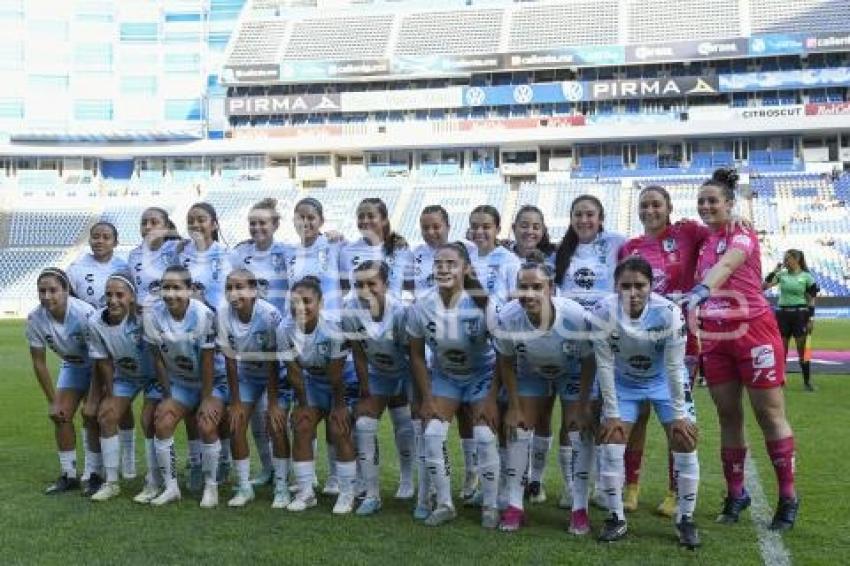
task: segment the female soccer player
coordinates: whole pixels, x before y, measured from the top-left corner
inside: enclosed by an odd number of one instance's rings
[[[218,310],[218,345],[224,356],[231,404],[228,410],[233,434],[233,454],[237,480],[236,493],[228,503],[229,507],[242,507],[254,499],[254,491],[249,478],[250,467],[248,442],[246,438],[247,426],[251,419],[256,404],[265,392],[270,373],[277,375],[278,366],[275,359],[276,332],[282,318],[279,312],[271,303],[259,298],[258,282],[254,273],[244,268],[240,268],[231,272],[226,279],[226,303]]]
[[[160,506],[180,499],[181,495],[176,476],[173,432],[180,421],[193,413],[197,419],[199,433],[202,440],[202,467],[205,485],[200,507],[210,508],[218,505],[217,469],[221,453],[218,426],[223,418],[228,395],[223,359],[216,351],[216,327],[215,314],[202,302],[192,298],[193,281],[188,270],[180,266],[170,266],[163,274],[161,285],[162,299],[144,311],[144,339],[152,348],[157,376],[167,395],[157,408],[155,418],[155,446],[157,461],[166,487],[150,504]]]
[[[419,298],[409,314],[407,329],[410,338],[411,369],[421,401],[420,411],[425,429],[424,436],[430,480],[436,489],[437,506],[424,522],[429,525],[437,526],[453,519],[457,515],[452,502],[450,477],[446,468],[445,443],[450,422],[463,402],[471,404],[475,418],[474,434],[477,444],[478,465],[482,486],[482,527],[497,528],[499,521],[497,503],[499,476],[496,397],[498,392],[493,385],[495,370],[495,354],[488,331],[488,297],[475,275],[465,247],[461,242],[439,246],[434,261],[435,288]],[[430,379],[425,355],[426,342],[431,352]]]
[[[541,252],[547,262],[554,263],[555,246],[552,244],[542,211],[535,205],[522,205],[516,214],[512,226],[512,230],[514,237],[513,252],[521,259],[527,258],[535,251]]]
[[[138,503],[147,504],[160,492],[162,482],[159,473],[154,446],[154,434],[153,419],[156,406],[162,398],[162,389],[156,379],[151,353],[142,340],[142,322],[137,310],[135,286],[129,276],[122,273],[115,273],[106,278],[105,289],[106,306],[91,317],[89,327],[88,352],[105,393],[99,408],[100,438],[106,481],[97,493],[92,496],[93,501],[105,501],[120,494],[118,479],[119,456],[124,444],[120,442],[118,425],[129,411],[136,396],[143,391],[144,399],[141,420],[145,440],[147,471],[145,487],[133,500]]]
[[[478,253],[472,256],[473,267],[489,297],[493,299],[497,312],[504,304],[510,300],[510,296],[516,285],[516,275],[519,268],[520,261],[511,251],[504,247],[497,245],[497,239],[500,228],[500,214],[494,207],[487,205],[480,205],[471,212],[469,219],[470,233],[472,242],[476,245]]]
[[[44,493],[50,495],[79,488],[76,467],[75,435],[73,419],[81,400],[88,393],[91,376],[91,367],[86,344],[89,321],[94,309],[91,305],[72,296],[68,276],[59,268],[46,268],[38,275],[37,284],[40,306],[36,307],[28,316],[26,331],[35,376],[48,402],[48,416],[55,424],[56,437],[61,475]],[[98,446],[96,420],[85,417],[84,425],[88,433],[89,448],[86,452],[86,459],[90,462],[88,468],[99,468],[96,461],[98,457],[91,450]],[[45,352],[48,347],[62,359],[55,387],[51,379]],[[90,478],[90,484],[94,480],[99,489],[97,478]]]
[[[692,309],[701,304],[699,312],[702,369],[719,417],[721,440],[721,456],[728,489],[724,507],[717,521],[728,523],[736,522],[741,512],[750,505],[751,499],[744,487],[744,468],[747,449],[743,421],[742,395],[745,387],[755,415],[764,436],[768,453],[775,470],[779,486],[779,500],[771,526],[775,530],[784,531],[793,528],[799,505],[794,484],[794,437],[786,416],[782,386],[785,380],[784,365],[778,355],[783,349],[782,340],[769,304],[763,295],[760,250],[757,236],[753,230],[735,226],[731,223],[737,175],[733,170],[719,169],[698,193],[698,213],[713,232],[700,248],[696,272],[699,283],[691,291],[684,302]]]
[[[339,320],[341,304],[339,265],[341,242],[334,242],[321,231],[324,221],[322,204],[316,198],[308,197],[298,201],[294,209],[293,223],[300,243],[286,247],[287,267],[287,279],[290,285],[308,276],[316,277],[320,282],[322,293],[322,312],[328,319]],[[328,476],[322,492],[327,495],[339,495],[338,482],[335,466],[336,458],[330,437],[326,435],[326,442],[328,465]],[[348,374],[352,379],[356,379],[352,366]],[[290,306],[287,302],[286,315],[291,312]],[[286,383],[286,391],[291,394],[291,387]]]
[[[360,239],[344,246],[340,252],[340,266],[341,288],[344,293],[350,289],[354,269],[365,260],[383,261],[388,269],[388,291],[398,300],[402,299],[403,292],[413,290],[412,269],[413,256],[407,242],[401,235],[392,230],[386,205],[380,198],[366,198],[361,201],[356,209],[358,230],[362,233]],[[414,432],[409,401],[406,389],[400,389],[398,394],[390,396],[388,403],[391,420],[393,424],[395,442],[400,464],[400,478],[396,498],[409,499],[414,495],[413,480]]]
[[[784,359],[787,360],[790,338],[794,337],[806,391],[814,391],[811,381],[810,361],[806,360],[805,352],[807,337],[811,335],[813,329],[815,308],[815,298],[819,289],[807,266],[803,251],[791,249],[785,252],[783,262],[764,279],[763,290],[779,285],[779,308],[776,314],[784,346]]]
[[[625,240],[622,235],[604,231],[604,208],[598,198],[588,194],[576,197],[571,204],[570,215],[570,224],[557,249],[555,257],[555,281],[561,295],[574,299],[586,309],[591,309],[597,301],[614,291],[613,272],[616,266],[619,251]],[[559,463],[566,488],[558,505],[563,508],[570,507],[569,495],[572,491],[569,487],[572,478],[589,474],[590,470],[571,470],[573,462],[592,463],[595,458],[588,453],[571,460],[570,455],[575,448],[570,449],[568,433],[565,424],[568,415],[563,414],[560,436]],[[592,439],[584,437],[580,450],[595,452]]]
[[[607,497],[610,516],[605,522],[599,537],[599,541],[612,542],[625,536],[627,529],[622,500],[625,442],[644,402],[649,401],[665,428],[673,453],[677,490],[678,508],[675,519],[680,544],[692,549],[700,545],[698,533],[693,519],[699,479],[699,465],[696,452],[698,431],[689,416],[684,388],[687,372],[684,361],[686,338],[685,322],[679,306],[652,292],[653,272],[649,263],[640,257],[630,257],[618,265],[614,274],[617,293],[597,303],[591,317],[598,378],[603,404],[603,421],[599,432],[601,457],[600,467],[602,487]]]
[[[416,247],[413,252],[414,296],[419,297],[435,286],[433,267],[434,256],[438,248],[448,242],[450,228],[449,215],[441,205],[430,205],[423,208],[420,215],[420,229],[424,243]],[[480,499],[479,480],[475,459],[476,443],[473,437],[473,427],[471,410],[467,404],[463,404],[458,414],[458,427],[464,460],[464,480],[460,495],[464,503],[472,504]],[[425,455],[422,443],[422,420],[416,417],[413,421],[416,438],[416,452],[418,456],[419,484],[417,491],[417,505],[414,511],[414,517],[422,521],[431,513],[430,505],[427,468],[425,464]],[[473,243],[463,240],[470,258],[477,256],[477,249]]]
[[[688,219],[671,223],[672,201],[666,189],[657,185],[651,185],[642,189],[639,194],[638,214],[644,229],[644,234],[629,240],[620,251],[620,257],[640,256],[650,263],[653,274],[653,292],[666,296],[680,295],[693,287],[695,266],[700,245],[708,237],[710,230],[700,223]],[[634,511],[638,508],[640,470],[646,438],[646,428],[650,414],[648,402],[643,404],[638,420],[632,425],[625,454],[625,472],[624,507],[626,511]],[[668,457],[668,493],[657,509],[660,514],[671,517],[676,513],[676,490],[674,478],[672,453]],[[690,396],[697,368],[697,349],[695,336],[689,332],[687,343],[685,361],[688,372],[688,381],[684,384],[686,396]]]
[[[224,301],[224,287],[226,275],[231,271],[229,249],[220,242],[218,218],[215,208],[206,202],[192,204],[187,214],[187,227],[190,239],[185,242],[177,257],[177,263],[189,270],[197,298],[215,311]]]
[[[408,339],[406,331],[407,309],[389,290],[389,267],[384,261],[366,260],[355,267],[353,274],[356,294],[345,301],[343,312],[342,327],[352,347],[355,367],[359,382],[366,385],[368,395],[362,396],[358,405],[355,430],[358,458],[364,477],[366,488],[366,497],[357,510],[357,515],[370,515],[380,510],[378,433],[379,420],[391,398],[407,397],[411,386],[408,353]],[[409,482],[413,470],[407,470]]]
[[[586,312],[580,305],[570,299],[554,296],[553,271],[539,251],[533,251],[521,266],[518,276],[517,292],[519,298],[508,303],[500,314],[495,341],[502,378],[508,394],[509,408],[505,416],[505,426],[511,433],[508,440],[506,469],[509,503],[501,517],[500,528],[505,531],[517,531],[524,522],[522,477],[528,464],[530,439],[537,423],[551,420],[552,401],[557,394],[567,406],[569,436],[578,436],[580,385],[583,378],[588,394],[595,366],[586,333]],[[585,534],[590,528],[587,513],[587,490],[583,489],[583,497],[576,493],[573,498],[576,503],[571,516],[570,533]]]
[[[235,247],[231,256],[231,264],[235,269],[240,267],[250,270],[255,276],[260,297],[275,306],[283,316],[286,312],[286,247],[273,239],[280,225],[280,215],[277,209],[277,199],[267,198],[258,202],[251,208],[248,218],[250,239],[239,244]],[[268,436],[266,428],[266,412],[267,400],[265,393],[256,401],[250,423],[262,470],[252,483],[256,485],[263,485],[273,480],[273,468]]]
[[[149,207],[143,212],[140,222],[140,231],[143,241],[128,254],[128,267],[134,279],[137,292],[137,302],[140,307],[144,308],[153,303],[159,298],[159,290],[160,280],[165,269],[174,262],[177,254],[176,249],[180,240],[176,233],[174,224],[165,210],[157,207]]]
[[[308,276],[292,285],[290,296],[292,318],[284,321],[277,331],[279,359],[287,366],[287,375],[294,391],[298,406],[291,412],[295,435],[293,451],[293,467],[299,490],[287,509],[297,512],[316,505],[313,483],[315,468],[312,444],[318,424],[322,419],[326,419],[330,438],[336,450],[336,469],[339,485],[339,495],[333,509],[333,514],[347,514],[353,511],[355,500],[356,465],[354,445],[352,440],[349,403],[357,397],[356,391],[346,388],[347,381],[343,375],[345,360],[349,354],[348,347],[336,320],[325,317],[322,313],[322,293],[320,279]]]

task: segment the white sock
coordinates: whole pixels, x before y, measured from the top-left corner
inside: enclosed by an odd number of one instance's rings
[[[246,487],[250,486],[250,459],[242,459],[240,460],[233,460],[233,463],[235,470],[238,487]]]
[[[573,451],[571,446],[559,446],[558,455],[558,459],[559,467],[564,488],[572,494],[574,473],[573,475]]]
[[[604,491],[607,498],[609,512],[615,515],[621,520],[625,519],[623,508],[622,494],[625,472],[624,460],[625,444],[604,444],[599,446],[598,450],[600,457],[600,486]]]
[[[674,464],[674,476],[676,479],[678,508],[676,518],[677,523],[680,521],[683,515],[693,516],[696,504],[700,472],[698,457],[696,451],[688,453],[673,452]]]
[[[120,443],[120,460],[123,465],[123,469],[127,471],[135,471],[136,465],[135,442],[135,428],[129,429],[119,429],[118,436]]]
[[[330,443],[326,443],[327,454],[328,470],[328,480],[332,479],[330,478],[338,479],[337,463],[336,458],[336,449],[334,445]]]
[[[570,431],[568,434],[570,442],[570,447],[561,447],[559,451],[559,461],[563,462],[561,454],[566,450],[570,451],[572,459],[572,494],[573,510],[587,509],[589,497],[589,482],[592,454],[592,439],[582,434],[578,431]]]
[[[206,486],[217,486],[217,470],[222,454],[222,443],[219,439],[211,443],[202,443],[202,468]]]
[[[429,479],[428,468],[426,460],[427,453],[423,438],[422,421],[419,419],[412,419],[415,436],[415,452],[418,482],[417,483],[417,506],[424,507],[429,504]]]
[[[484,507],[496,508],[498,504],[498,493],[500,465],[498,439],[488,425],[475,425],[474,430],[474,436],[477,443],[477,456],[478,470],[482,487],[482,503]]]
[[[77,474],[76,465],[76,450],[70,450],[68,451],[58,451],[58,457],[60,466],[61,474],[71,479],[76,478]]]
[[[357,476],[357,465],[355,460],[346,462],[338,461],[336,463],[336,471],[339,484],[340,494],[344,494],[353,495]]]
[[[408,406],[391,408],[389,412],[393,425],[396,447],[399,459],[400,481],[403,484],[412,484],[415,440],[410,407]]]
[[[154,439],[157,464],[167,489],[177,486],[176,468],[175,464],[176,456],[174,449],[174,442],[173,436],[165,439]]]
[[[435,486],[438,504],[452,506],[450,473],[446,465],[446,441],[448,430],[448,423],[433,418],[427,422],[423,436],[423,443],[426,449],[426,460],[430,482]]]
[[[522,470],[526,469],[528,465],[529,448],[532,432],[526,429],[517,428],[515,440],[508,440],[505,474],[508,491],[508,504],[519,509],[523,509],[523,499]]]
[[[461,442],[464,459],[465,474],[466,476],[473,475],[477,475],[478,471],[477,462],[477,450],[475,438],[462,438]]]
[[[250,425],[258,457],[263,471],[269,470],[273,468],[271,448],[269,437],[266,425],[266,417],[267,411],[261,410],[258,403],[253,413]]]
[[[153,438],[145,438],[145,453],[147,469],[146,479],[146,483],[148,486],[159,487],[163,483],[157,461],[155,442]]]
[[[288,471],[290,460],[289,458],[282,458],[272,457],[272,466],[274,471],[275,483],[276,487],[281,486],[285,487],[287,484]]]
[[[295,477],[299,490],[299,494],[303,497],[313,496],[313,479],[315,476],[315,460],[309,460],[309,461],[299,462],[297,461],[293,462],[293,469]]]
[[[552,436],[540,436],[535,433],[531,441],[531,452],[530,471],[529,482],[540,482],[544,473],[547,461],[548,454],[551,448]]]
[[[355,429],[355,436],[357,448],[357,457],[363,476],[368,497],[379,497],[379,453],[377,437],[379,423],[377,419],[365,416],[359,416],[356,422]]]
[[[190,465],[193,467],[201,466],[201,461],[202,443],[200,440],[188,440],[188,453]]]
[[[122,448],[118,435],[114,435],[109,437],[101,437],[100,442],[101,446],[103,463],[107,482],[113,483],[118,481],[118,471],[120,463],[121,449]]]

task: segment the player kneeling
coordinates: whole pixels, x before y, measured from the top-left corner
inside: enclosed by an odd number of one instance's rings
[[[677,479],[678,508],[675,519],[681,545],[693,549],[701,543],[693,520],[699,477],[699,465],[696,452],[697,432],[684,383],[686,372],[684,361],[686,337],[685,324],[679,307],[661,296],[651,293],[652,269],[643,258],[631,257],[619,264],[615,271],[616,294],[605,299],[594,309],[592,320],[593,341],[597,362],[597,375],[603,401],[603,420],[600,431],[600,477],[610,513],[599,536],[599,541],[612,542],[625,536],[627,528],[623,507],[624,458],[625,442],[639,414],[641,402],[650,401],[667,433],[674,459],[674,474]]]

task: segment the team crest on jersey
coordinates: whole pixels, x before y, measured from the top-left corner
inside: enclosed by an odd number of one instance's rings
[[[718,254],[722,254],[726,251],[727,247],[727,244],[725,240],[720,240],[717,245],[716,249],[716,253]]]
[[[605,265],[607,263],[608,247],[609,249],[608,241],[603,239],[598,239],[593,245],[594,251],[598,257],[598,261],[601,265]]]
[[[218,258],[213,258],[212,262],[212,274],[213,280],[218,280],[220,276],[222,269],[222,263],[221,259],[217,257]]]
[[[330,344],[327,342],[321,342],[317,344],[317,351],[321,356],[325,357],[330,354]]]
[[[470,336],[479,334],[481,327],[481,322],[479,318],[474,318],[472,319],[463,319],[462,323],[464,330]]]
[[[258,331],[253,334],[254,340],[260,349],[264,351],[268,349],[269,345],[268,335],[266,332]]]
[[[492,292],[495,290],[495,286],[498,273],[498,266],[488,266],[487,280],[486,285],[488,291]]]
[[[585,267],[576,271],[573,276],[574,282],[577,286],[583,289],[588,290],[592,289],[596,281],[596,275],[594,271],[589,268]]]
[[[279,273],[283,271],[285,266],[285,255],[282,253],[271,253],[271,264],[275,273]]]
[[[264,278],[258,278],[256,282],[257,284],[258,298],[264,298],[267,296],[269,287],[270,285],[268,280]]]
[[[328,268],[329,260],[329,255],[327,249],[323,249],[318,251],[318,261],[320,265],[320,269],[325,272]]]
[[[356,267],[361,263],[361,260],[359,255],[354,255],[356,256],[353,256],[351,261],[353,266]]]
[[[677,250],[677,244],[676,240],[672,237],[667,237],[669,238],[664,239],[662,243],[662,247],[665,252],[669,253]]]

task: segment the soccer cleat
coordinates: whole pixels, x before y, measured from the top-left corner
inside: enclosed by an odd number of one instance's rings
[[[200,508],[213,508],[218,506],[219,501],[217,484],[206,484],[204,488],[203,495],[200,504]]]
[[[469,500],[473,499],[479,491],[479,476],[475,473],[466,473],[463,486],[460,493],[460,498],[465,503]]]
[[[416,505],[413,512],[413,516],[414,520],[423,521],[427,519],[431,515],[431,510],[428,506],[420,505]]]
[[[116,482],[104,482],[96,493],[91,496],[91,500],[97,502],[109,500],[119,495],[121,490],[119,484]]]
[[[301,512],[309,508],[317,506],[317,500],[314,492],[312,490],[308,493],[298,492],[286,508],[288,511],[297,512]]]
[[[668,490],[663,500],[656,509],[656,512],[660,515],[671,518],[675,515],[678,507],[677,495],[675,491]]]
[[[770,525],[771,530],[782,532],[792,529],[795,523],[799,508],[799,498],[780,498],[772,521]]]
[[[495,529],[499,527],[500,523],[500,514],[498,508],[490,507],[482,507],[481,516],[481,527],[488,529]]]
[[[509,506],[502,512],[499,524],[499,529],[504,532],[514,532],[520,529],[525,523],[525,515],[523,510],[513,506]]]
[[[463,505],[466,507],[481,507],[483,500],[483,494],[481,490],[476,488],[476,490],[467,498],[463,500]]]
[[[413,498],[415,494],[415,490],[412,482],[408,481],[404,481],[399,484],[397,491],[394,496],[395,499],[406,500]]]
[[[540,481],[533,481],[526,486],[525,495],[529,502],[537,504],[545,502],[547,499],[545,489]]]
[[[332,496],[340,494],[338,478],[334,476],[329,476],[322,490],[322,494]]]
[[[92,473],[87,481],[83,481],[81,496],[91,498],[100,488],[104,482],[102,478],[96,473]]]
[[[588,515],[586,509],[579,509],[571,512],[570,521],[568,532],[574,535],[581,536],[589,534],[591,530],[591,527]]]
[[[181,499],[181,493],[179,488],[175,483],[170,486],[167,486],[162,492],[162,493],[149,502],[153,506],[161,506]]]
[[[631,512],[637,510],[640,490],[639,484],[627,484],[624,489],[623,496],[623,502],[624,510]]]
[[[266,485],[272,484],[274,480],[273,470],[269,469],[263,469],[259,474],[250,480],[253,487],[260,487]]]
[[[701,545],[699,534],[696,526],[691,516],[684,515],[676,525],[679,536],[679,545],[693,550]]]
[[[614,542],[624,538],[627,533],[627,524],[625,520],[619,519],[613,512],[605,521],[601,532],[598,538],[599,542]]]
[[[201,465],[199,464],[189,466],[189,475],[186,484],[187,490],[192,493],[198,493],[203,489],[204,485],[203,471]]]
[[[740,513],[749,507],[751,503],[751,499],[747,491],[743,489],[741,497],[736,498],[727,495],[725,499],[722,511],[716,520],[717,523],[730,524],[737,523],[739,519]]]
[[[380,511],[381,507],[381,500],[376,497],[366,497],[357,509],[355,513],[359,516],[367,516],[372,515]]]
[[[284,484],[280,484],[275,487],[271,509],[282,509],[287,508],[291,501],[290,495],[286,485]]]
[[[570,490],[566,489],[562,493],[558,503],[558,507],[562,509],[572,509],[572,494]]]
[[[62,475],[53,483],[45,489],[45,495],[56,495],[68,491],[78,489],[80,488],[80,481],[76,478],[71,478],[66,475]]]
[[[338,496],[332,511],[333,514],[340,515],[349,514],[354,510],[355,496],[351,493],[341,492]]]
[[[814,386],[810,383],[805,383],[804,386],[804,390],[807,392],[815,392],[815,390]]]
[[[440,504],[429,515],[425,520],[423,524],[430,526],[439,526],[456,518],[456,510],[452,505]]]
[[[142,491],[133,498],[133,502],[141,504],[147,504],[151,503],[154,498],[156,498],[159,492],[159,487],[147,484],[146,484]]]
[[[228,502],[228,507],[242,507],[244,506],[255,498],[254,490],[250,483],[249,484],[238,486],[235,495]]]

